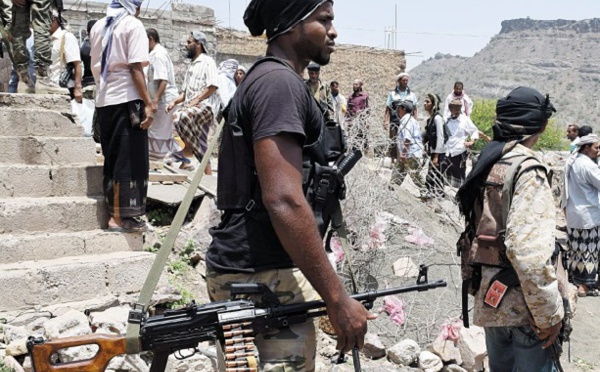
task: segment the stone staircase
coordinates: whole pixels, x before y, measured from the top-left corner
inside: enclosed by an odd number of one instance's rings
[[[143,252],[143,234],[124,234],[105,231],[107,216],[102,195],[102,167],[96,165],[95,144],[92,139],[83,137],[83,130],[70,115],[70,104],[64,96],[50,95],[0,94],[0,314],[34,309],[38,310],[64,304],[100,301],[108,303],[138,292],[154,259],[154,254]]]

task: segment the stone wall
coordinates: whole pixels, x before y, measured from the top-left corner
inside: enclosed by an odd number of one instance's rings
[[[176,71],[177,81],[181,84],[187,64],[182,50],[191,31],[196,30],[203,31],[207,35],[210,51],[213,57],[217,47],[215,35],[215,18],[213,9],[199,5],[180,3],[171,3],[170,10],[142,8],[139,18],[147,28],[156,28],[159,34],[161,43],[170,52]],[[105,16],[107,4],[90,1],[83,1],[65,0],[65,9],[64,16],[67,20],[71,31],[82,39],[85,35],[86,24],[90,20],[97,20]]]
[[[255,38],[244,32],[225,29],[215,27],[215,16],[213,10],[204,6],[179,3],[171,3],[170,10],[142,9],[140,19],[146,27],[152,27],[158,30],[162,43],[170,52],[176,68],[177,79],[180,83],[187,65],[182,50],[182,49],[191,30],[202,30],[208,35],[210,52],[217,62],[230,58],[235,58],[248,67],[266,51],[266,40],[262,38]],[[382,49],[350,45],[339,45],[330,64],[322,69],[322,80],[328,82],[335,80],[339,82],[343,95],[351,94],[353,80],[358,78],[363,80],[365,89],[372,97],[371,101],[373,106],[382,105],[388,91],[395,87],[395,76],[406,69],[406,59],[403,51]],[[69,22],[71,30],[82,38],[88,21],[104,17],[107,4],[98,2],[75,0],[65,0],[65,17]]]
[[[406,60],[404,51],[375,48],[351,45],[338,45],[329,65],[322,68],[321,73],[321,78],[325,83],[334,80],[339,81],[342,94],[348,96],[352,91],[352,82],[358,78],[364,82],[364,89],[370,94],[372,107],[382,106],[388,91],[395,87],[395,76],[406,69]],[[263,55],[266,49],[266,39],[251,37],[248,33],[217,28],[216,33],[218,47],[217,60],[223,60],[229,58],[235,58],[247,66],[251,65],[256,59]],[[383,107],[375,113],[382,112]]]

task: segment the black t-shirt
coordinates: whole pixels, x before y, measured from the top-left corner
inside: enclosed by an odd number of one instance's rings
[[[84,71],[83,70],[82,84],[85,88],[85,86],[96,84],[95,83],[91,68],[91,58],[90,54],[91,50],[91,46],[89,38],[85,38],[80,48],[80,54],[83,65]]]
[[[210,230],[213,240],[206,254],[206,262],[209,267],[220,272],[258,272],[271,269],[289,268],[294,266],[293,262],[282,246],[274,230],[267,212],[262,206],[262,198],[257,178],[254,174],[254,159],[253,144],[260,139],[281,134],[291,134],[297,139],[299,144],[305,146],[318,140],[323,126],[323,114],[301,78],[288,65],[275,61],[263,61],[250,71],[236,91],[228,118],[228,125],[232,122],[237,123],[243,132],[244,138],[235,137],[230,127],[225,127],[219,153],[219,166],[218,179],[219,185],[217,205],[224,213],[220,224]],[[254,199],[258,204],[248,212],[243,208],[248,198]],[[249,188],[255,193],[255,197],[247,196]]]

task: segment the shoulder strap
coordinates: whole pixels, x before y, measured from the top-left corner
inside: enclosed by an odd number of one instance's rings
[[[66,31],[61,38],[60,49],[60,53],[59,51],[60,56],[60,60],[64,62],[66,62],[64,55],[65,43],[66,35]]]
[[[515,185],[518,178],[523,172],[530,169],[539,167],[548,170],[545,166],[539,162],[537,158],[533,156],[521,155],[509,168],[506,174],[502,191],[502,227],[501,231],[506,230],[507,219],[511,204]],[[538,164],[522,169],[520,168],[526,160],[535,160]]]

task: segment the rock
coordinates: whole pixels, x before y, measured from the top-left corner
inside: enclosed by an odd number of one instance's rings
[[[83,313],[75,310],[68,310],[65,314],[49,320],[44,323],[43,326],[45,330],[45,334],[47,338],[52,339],[60,337],[77,336],[91,333],[91,330],[87,316]]]
[[[336,341],[330,336],[326,334],[322,331],[318,329],[317,338],[317,344],[318,346],[317,353],[326,359],[329,360],[335,356],[339,355],[339,353],[336,349]]]
[[[26,329],[29,333],[30,335],[41,336],[44,334],[44,323],[50,319],[51,318],[44,317],[40,317],[27,324]]]
[[[416,278],[419,274],[419,270],[410,257],[402,257],[394,262],[393,266],[394,274],[402,278]]]
[[[151,301],[151,306],[155,306],[161,304],[169,303],[173,303],[178,301],[182,299],[183,297],[180,292],[175,288],[169,285],[165,285],[159,287],[153,294]],[[204,303],[203,301],[197,301],[200,303]]]
[[[427,349],[437,355],[441,358],[443,362],[448,363],[452,362],[458,365],[462,365],[462,359],[461,355],[460,350],[453,341],[449,340],[445,340],[440,337],[438,337]]]
[[[377,334],[367,333],[364,340],[364,346],[362,352],[365,357],[369,359],[376,359],[384,357],[386,354],[385,348],[383,344]]]
[[[395,363],[401,366],[408,366],[413,363],[417,361],[421,349],[417,342],[409,339],[406,339],[393,346],[387,350],[387,355],[390,360]]]
[[[92,333],[87,316],[83,313],[75,310],[70,310],[62,315],[49,320],[44,323],[45,334],[48,339],[53,339],[57,338],[86,335]],[[64,363],[92,358],[96,354],[98,349],[98,345],[86,345],[82,346],[74,347],[58,350],[58,354],[62,363]]]
[[[4,343],[8,344],[12,342],[13,341],[21,339],[25,339],[28,337],[28,333],[26,329],[22,327],[17,327],[10,325],[5,325],[4,328]]]
[[[28,356],[25,357],[25,358],[22,366],[25,372],[34,372],[33,369],[31,362],[31,358]]]
[[[111,369],[117,371],[145,372],[149,372],[149,366],[137,355],[123,355],[115,357],[110,361],[107,367],[107,370]]]
[[[6,355],[9,356],[17,356],[26,355],[28,352],[26,344],[27,342],[27,338],[22,338],[24,339],[15,340],[8,344],[6,348]]]
[[[472,326],[469,328],[462,327],[459,332],[459,340],[457,345],[460,351],[463,362],[461,366],[465,369],[470,370],[476,370],[478,371],[483,369],[483,362],[487,354],[484,329],[476,326]]]
[[[352,372],[354,371],[354,367],[349,363],[344,363],[342,364],[334,365],[329,368],[329,371],[334,372]]]
[[[89,320],[93,328],[97,328],[105,331],[109,333],[114,333],[120,335],[125,335],[126,331],[126,324],[129,312],[129,307],[114,307],[101,312],[90,313]]]
[[[6,356],[4,359],[4,367],[13,372],[25,372],[22,366],[21,365],[14,357],[10,356]]]
[[[165,371],[174,372],[183,372],[206,371],[216,371],[217,369],[216,360],[207,357],[199,354],[196,354],[188,358],[181,360],[177,360],[172,354],[169,358]]]
[[[446,366],[445,366],[443,370],[445,372],[468,372],[457,364],[451,364]]]
[[[421,368],[426,372],[437,372],[442,370],[444,365],[440,357],[433,353],[429,351],[422,351],[419,355],[419,359],[418,364],[419,368]]]

